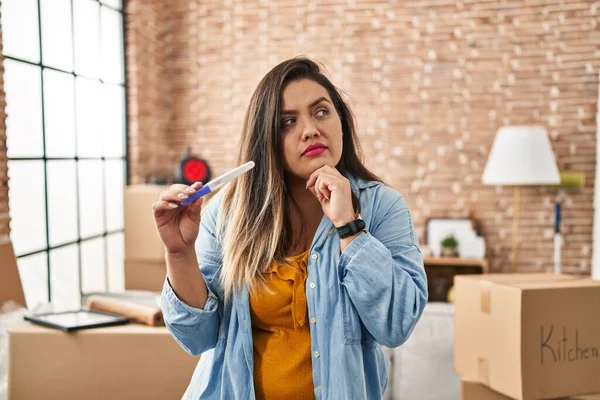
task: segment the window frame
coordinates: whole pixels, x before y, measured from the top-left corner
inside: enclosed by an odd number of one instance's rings
[[[121,10],[105,3],[100,0],[89,0],[98,3],[98,26],[100,42],[100,52],[102,48],[102,7],[121,13],[122,23],[122,39],[121,44],[123,52],[121,63],[123,75],[123,83],[106,82],[101,73],[99,79],[76,73],[75,56],[76,47],[75,34],[74,0],[70,0],[71,18],[71,36],[73,71],[65,70],[44,64],[42,25],[42,7],[41,0],[37,0],[37,13],[39,48],[39,62],[33,62],[17,57],[3,54],[4,59],[38,67],[41,81],[41,115],[42,157],[8,157],[8,162],[33,161],[41,161],[43,165],[45,224],[46,236],[45,247],[37,250],[17,255],[17,259],[24,258],[45,253],[46,259],[48,302],[52,304],[52,263],[51,251],[73,245],[77,245],[77,258],[79,278],[79,293],[81,300],[85,294],[82,289],[82,243],[97,239],[104,238],[104,280],[103,285],[105,290],[109,290],[109,237],[116,234],[123,233],[124,229],[107,230],[107,190],[106,177],[107,161],[115,160],[124,162],[124,187],[130,183],[129,146],[129,122],[127,98],[127,53],[126,38],[127,24],[126,11],[127,0],[122,0]],[[101,85],[108,84],[118,86],[123,89],[123,128],[124,136],[123,141],[124,149],[122,156],[117,156],[79,157],[77,146],[78,135],[77,118],[77,77],[99,81]],[[71,157],[47,157],[46,122],[45,118],[46,108],[46,100],[44,90],[44,73],[46,69],[73,76],[74,122],[75,155]],[[75,165],[76,227],[78,239],[56,245],[50,245],[50,220],[48,180],[48,163],[53,161],[74,161]],[[81,236],[80,182],[80,161],[87,160],[100,161],[102,166],[102,183],[104,204],[102,209],[104,228],[102,233],[84,237]],[[7,128],[7,139],[10,134]],[[11,225],[15,222],[11,218]]]

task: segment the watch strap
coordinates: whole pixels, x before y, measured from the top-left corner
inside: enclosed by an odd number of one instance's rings
[[[365,223],[362,219],[358,218],[340,227],[336,228],[339,235],[342,239],[353,235],[364,230],[365,230]]]

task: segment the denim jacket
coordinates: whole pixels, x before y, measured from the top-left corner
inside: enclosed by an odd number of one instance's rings
[[[397,347],[406,341],[420,317],[427,301],[427,285],[422,256],[408,208],[403,198],[396,191],[377,182],[369,182],[349,177],[351,188],[361,203],[361,216],[368,230],[361,233],[340,254],[340,240],[331,222],[324,216],[313,239],[309,254],[306,293],[310,325],[314,394],[317,399],[381,399],[385,390],[390,362],[380,346]],[[165,324],[175,339],[190,355],[202,354],[183,399],[254,399],[253,374],[253,342],[248,289],[244,288],[226,305],[222,300],[223,293],[218,277],[222,262],[221,246],[216,237],[216,222],[220,199],[218,194],[204,212],[196,246],[198,262],[208,289],[208,298],[203,309],[191,307],[177,298],[167,279],[161,297]]]

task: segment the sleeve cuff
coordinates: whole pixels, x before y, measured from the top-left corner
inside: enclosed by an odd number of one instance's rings
[[[166,302],[163,302],[163,308],[167,307],[167,310],[162,310],[174,315],[184,313],[188,313],[200,318],[213,314],[218,309],[218,299],[215,294],[211,292],[207,285],[208,295],[205,305],[202,309],[190,306],[177,297],[177,296],[173,290],[167,277],[164,282],[162,294]]]
[[[338,272],[342,278],[345,274],[345,269],[355,254],[368,242],[373,238],[369,233],[365,231],[360,234],[349,244],[341,255],[340,260],[338,266]]]

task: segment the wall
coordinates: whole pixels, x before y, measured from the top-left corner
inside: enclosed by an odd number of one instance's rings
[[[592,277],[597,280],[600,280],[600,255],[598,251],[600,248],[600,193],[598,192],[600,189],[600,174],[598,173],[600,169],[600,164],[596,163],[595,189],[594,202],[594,221],[593,244],[593,249],[597,249],[593,253],[591,272]],[[596,150],[596,154],[598,154],[600,143],[598,139],[600,136],[600,84],[598,87],[598,107],[596,116],[597,130],[596,139],[597,137]]]
[[[2,54],[2,39],[1,24],[0,26],[0,243],[1,243],[9,239],[10,228],[9,225],[10,222],[8,206],[8,186],[7,163],[6,132],[6,119],[5,108],[6,104],[5,100],[4,83],[3,77],[4,75],[4,58]]]
[[[565,271],[590,272],[596,151],[595,121],[600,53],[600,1],[523,0],[451,1],[425,0],[380,2],[368,1],[276,1],[194,1],[190,0],[154,1],[129,0],[127,41],[133,48],[128,62],[132,174],[132,182],[138,182],[159,165],[169,173],[187,146],[210,162],[217,174],[234,165],[243,115],[252,92],[262,76],[278,62],[301,53],[323,62],[335,84],[348,93],[357,120],[367,165],[406,197],[423,243],[425,223],[428,217],[472,216],[480,220],[488,246],[488,256],[494,272],[510,268],[513,189],[481,185],[481,176],[496,130],[504,124],[542,124],[548,128],[561,171],[578,171],[586,173],[586,187],[572,191],[533,187],[523,189],[520,265],[522,271],[552,269],[553,202],[558,198],[564,201]]]
[[[173,109],[169,102],[170,93],[169,80],[166,70],[169,42],[165,17],[166,2],[156,1],[128,1],[126,11],[126,60],[128,119],[128,154],[130,183],[141,183],[147,175],[157,177],[163,173],[161,166],[168,163],[166,156],[168,124],[171,113]]]

